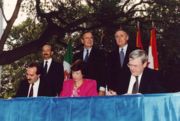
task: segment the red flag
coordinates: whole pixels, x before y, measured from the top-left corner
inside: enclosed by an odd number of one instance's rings
[[[156,37],[156,30],[154,26],[151,30],[150,45],[149,44],[148,57],[148,63],[149,61],[148,67],[152,69],[157,70],[159,69],[158,54],[157,50]]]
[[[142,49],[143,49],[142,41],[141,37],[141,33],[139,25],[139,21],[137,24],[137,28],[136,39],[136,47]]]

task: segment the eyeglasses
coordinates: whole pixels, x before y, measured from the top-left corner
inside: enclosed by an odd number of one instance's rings
[[[133,65],[128,63],[127,66],[130,68],[136,68],[140,66],[141,65]]]

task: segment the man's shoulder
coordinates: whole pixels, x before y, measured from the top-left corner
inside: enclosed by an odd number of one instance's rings
[[[113,51],[108,52],[108,56],[110,57],[115,56],[117,56],[119,51],[117,47],[112,50]]]
[[[153,77],[157,75],[159,75],[159,71],[148,68],[145,68],[144,73],[147,73],[145,74]]]
[[[57,65],[62,65],[62,62],[60,62],[56,60],[53,59],[52,62],[52,64]]]
[[[83,54],[83,50],[81,48],[80,50],[76,50],[73,55],[73,60],[82,59],[81,57]]]
[[[29,84],[27,79],[24,79],[20,80],[19,84],[20,82],[20,86],[24,86],[22,87],[29,85]]]

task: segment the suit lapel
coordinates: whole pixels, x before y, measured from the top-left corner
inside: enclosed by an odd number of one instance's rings
[[[87,62],[92,61],[95,56],[96,51],[94,47],[91,49],[90,55],[89,53],[89,57]]]
[[[26,79],[24,83],[26,83],[24,85],[25,95],[27,98],[28,94],[29,88],[30,85]]]
[[[123,67],[128,65],[125,65],[128,63],[129,59],[129,54],[131,50],[130,49],[128,45],[127,49],[124,60]]]
[[[145,88],[147,87],[145,87],[147,82],[146,75],[146,71],[145,69],[142,75],[139,87],[139,91],[143,93]]]
[[[42,96],[42,92],[40,92],[44,90],[43,89],[41,80],[41,78],[39,82],[38,95],[36,96]]]
[[[116,65],[120,68],[123,68],[121,67],[120,58],[119,49],[117,48],[115,55],[115,57],[118,57],[114,59],[116,60],[113,61],[117,60],[117,64],[119,65]]]
[[[81,60],[83,60],[83,50],[84,50],[83,48],[80,52],[80,56],[79,54]]]
[[[54,63],[53,59],[51,63],[47,74],[49,74],[53,68],[54,64]]]

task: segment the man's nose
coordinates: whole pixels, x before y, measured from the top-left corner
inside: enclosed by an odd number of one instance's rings
[[[28,75],[27,77],[28,81],[30,78]]]

